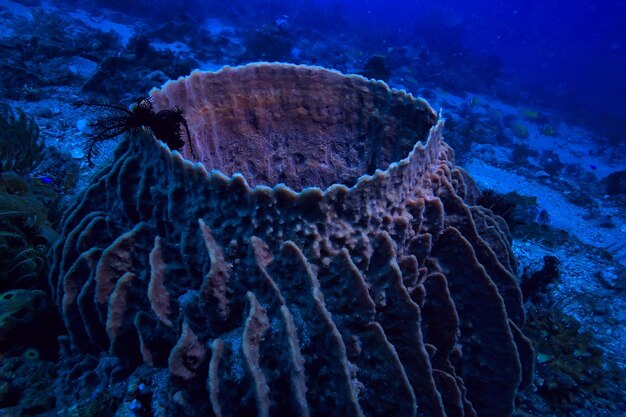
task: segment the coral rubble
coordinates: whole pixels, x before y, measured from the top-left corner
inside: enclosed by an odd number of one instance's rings
[[[50,284],[70,336],[63,343],[60,401],[68,407],[107,390],[119,396],[118,407],[138,408],[147,415],[292,416],[512,416],[516,392],[529,383],[535,354],[521,330],[525,320],[507,223],[475,203],[480,193],[470,177],[455,165],[452,150],[442,141],[443,124],[425,101],[359,76],[346,76],[322,68],[276,64],[253,64],[212,73],[195,72],[152,93],[157,109],[179,106],[186,111],[194,147],[204,166],[184,159],[147,134],[130,135],[120,143],[112,162],[103,168],[64,216],[61,239],[51,252]],[[135,390],[128,381],[139,381]]]

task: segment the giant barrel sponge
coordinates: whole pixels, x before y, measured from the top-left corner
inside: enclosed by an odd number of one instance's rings
[[[185,110],[198,161],[170,150],[146,131],[122,139],[111,162],[98,173],[64,217],[61,239],[53,249],[50,283],[69,334],[63,344],[62,402],[71,403],[104,387],[117,387],[133,378],[152,394],[140,398],[146,415],[183,416],[511,416],[517,390],[529,382],[534,351],[520,330],[524,323],[522,297],[515,277],[517,267],[505,221],[475,203],[479,191],[467,173],[455,166],[452,150],[442,140],[443,123],[425,101],[377,82],[316,67],[261,63],[211,72],[196,72],[151,92],[157,111],[178,106]],[[121,407],[137,404],[129,388]]]

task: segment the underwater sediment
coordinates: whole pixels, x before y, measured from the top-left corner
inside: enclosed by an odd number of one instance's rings
[[[442,140],[443,123],[426,102],[385,84],[316,67],[275,64],[252,64],[215,72],[195,72],[151,93],[157,109],[184,108],[198,162],[185,146],[184,156],[171,151],[146,131],[130,135],[120,143],[111,162],[104,166],[65,214],[60,239],[51,252],[50,285],[69,334],[62,342],[61,403],[86,401],[92,393],[118,389],[121,400],[117,410],[139,410],[147,415],[224,416],[511,416],[517,391],[531,382],[533,349],[521,331],[525,318],[509,232],[503,219],[475,203],[480,193],[468,173],[455,166],[453,151]]]

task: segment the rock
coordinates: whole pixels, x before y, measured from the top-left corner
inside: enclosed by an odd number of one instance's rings
[[[609,289],[616,290],[621,290],[626,289],[626,277],[618,275],[613,268],[608,268],[610,269],[596,271],[594,275],[603,286]]]
[[[92,130],[90,126],[89,125],[89,121],[85,119],[80,119],[76,121],[76,128],[82,133],[86,134],[90,134]]]
[[[74,56],[69,59],[67,64],[69,72],[73,75],[80,78],[87,79],[91,78],[96,72],[98,67],[97,63],[79,56]]]
[[[542,170],[543,171],[538,171],[533,174],[534,177],[540,179],[550,178],[551,176],[550,174]]]
[[[526,139],[530,136],[528,128],[525,125],[520,122],[514,122],[511,127],[513,134],[517,137],[521,139]]]
[[[614,172],[607,176],[603,181],[606,187],[606,193],[609,195],[626,195],[626,170]]]
[[[563,163],[562,163],[558,154],[551,150],[547,150],[542,152],[538,159],[539,165],[547,172],[552,175],[556,175],[560,172],[563,167]]]
[[[542,269],[531,273],[530,271],[525,271],[522,277],[521,288],[524,296],[524,300],[534,300],[546,294],[548,285],[558,280],[560,276],[560,260],[556,257],[552,255],[546,255],[543,259],[543,265]]]
[[[71,155],[73,159],[75,159],[79,160],[84,158],[85,157],[85,153],[82,149],[76,148],[71,151]]]
[[[2,416],[22,416],[39,415],[53,408],[56,402],[54,386],[54,380],[57,366],[54,362],[39,360],[27,360],[13,357],[4,359],[0,363],[0,394],[2,411]],[[11,407],[8,412],[6,407]]]
[[[51,108],[47,107],[40,107],[33,111],[33,114],[38,117],[49,119],[49,118],[53,117],[54,114]]]
[[[379,80],[388,81],[391,74],[389,69],[386,64],[384,56],[379,55],[375,55],[370,58],[365,65],[363,71],[359,73],[367,78]]]

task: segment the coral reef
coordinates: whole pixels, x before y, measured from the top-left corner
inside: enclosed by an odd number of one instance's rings
[[[162,83],[171,77],[190,72],[197,64],[195,60],[179,56],[170,50],[156,50],[147,38],[137,33],[129,41],[123,50],[100,59],[95,74],[84,83],[82,90],[86,92],[94,92],[111,98],[116,101],[129,98],[134,99],[138,96],[143,94],[156,83]]]
[[[51,252],[50,283],[69,335],[62,341],[62,368],[58,383],[62,405],[91,403],[89,396],[106,391],[116,395],[128,414],[139,408],[147,415],[216,416],[274,415],[351,416],[512,416],[516,392],[530,383],[534,359],[532,347],[521,331],[525,321],[521,291],[515,279],[517,269],[506,222],[475,203],[480,193],[468,174],[455,166],[452,150],[442,141],[443,123],[426,102],[377,82],[320,68],[279,64],[254,64],[212,73],[195,72],[152,93],[157,110],[180,106],[187,114],[192,143],[205,167],[184,159],[147,134],[139,132],[122,140],[112,162],[102,168],[62,219],[62,237]]]
[[[534,302],[546,296],[548,285],[558,280],[560,275],[560,262],[557,257],[550,255],[545,255],[543,261],[543,267],[539,270],[531,272],[532,271],[524,271],[521,282],[521,287],[523,295],[525,301],[530,300]]]
[[[555,151],[548,150],[541,153],[538,159],[538,163],[543,169],[547,173],[554,177],[558,176],[564,165],[561,161],[559,156]]]
[[[482,192],[476,203],[490,210],[495,214],[505,219],[509,228],[514,232],[518,230],[520,226],[530,226],[535,225],[540,226],[549,224],[550,220],[549,216],[546,210],[540,207],[537,203],[537,197],[521,195],[516,192],[511,192],[504,194],[487,189]]]
[[[294,41],[287,29],[286,23],[279,21],[265,25],[249,34],[245,40],[245,53],[240,57],[241,62],[253,60],[276,61],[284,60],[288,58],[292,49]]]
[[[44,87],[66,85],[81,78],[79,74],[72,71],[72,59],[93,63],[97,62],[119,45],[119,38],[111,32],[105,32],[92,29],[78,19],[69,20],[56,13],[40,9],[32,9],[32,18],[20,17],[15,19],[11,25],[12,32],[10,37],[0,39],[0,48],[3,52],[3,59],[0,63],[0,94],[13,99],[38,100],[45,97]]]
[[[626,171],[617,171],[608,175],[603,181],[606,188],[606,193],[610,195],[626,195]]]
[[[52,409],[55,404],[54,382],[56,374],[56,363],[39,359],[32,354],[25,354],[20,357],[3,358],[0,362],[0,407],[4,416],[28,416],[39,415]]]
[[[614,414],[626,406],[623,395],[623,384],[625,373],[615,364],[607,361],[601,348],[597,344],[592,333],[581,329],[580,323],[574,318],[560,311],[548,308],[544,305],[532,305],[529,310],[526,332],[537,349],[538,359],[536,383],[537,387],[536,393],[557,416],[571,416],[575,410],[588,410],[583,415],[594,415],[600,410],[611,410]],[[538,404],[524,398],[523,407],[535,416]]]
[[[52,228],[47,217],[48,210],[41,200],[41,195],[50,197],[51,190],[43,184],[39,188],[34,182],[26,179],[13,172],[9,171],[0,174],[0,291],[16,288],[45,288],[43,276],[46,270],[46,255],[53,242],[57,239],[58,235]]]
[[[0,355],[3,357],[14,353],[16,333],[23,332],[26,328],[33,320],[37,312],[38,306],[44,302],[46,294],[42,291],[36,290],[31,291],[27,290],[12,290],[0,294]]]
[[[14,289],[0,294],[0,357],[17,356],[23,355],[27,358],[38,358],[55,359],[58,354],[58,346],[56,339],[62,327],[55,310],[46,292],[39,290]]]
[[[365,77],[368,78],[385,81],[389,81],[391,73],[385,61],[385,57],[380,55],[375,55],[368,60],[365,64],[363,70],[360,74]]]
[[[153,84],[163,82],[176,75],[187,73],[198,64],[193,60],[178,56],[170,50],[157,50],[151,44],[148,38],[140,35],[135,35],[129,41],[125,48],[114,55],[106,56],[99,61],[97,70],[93,76],[87,80],[83,86],[83,91],[97,93],[111,98],[115,101],[125,98],[135,99],[138,95],[143,95]]]
[[[516,121],[512,123],[510,127],[513,133],[517,138],[524,139],[528,139],[530,135],[528,128],[523,124],[520,122]]]
[[[42,160],[44,146],[43,141],[39,137],[39,128],[36,122],[19,109],[13,110],[6,104],[0,103],[0,173],[7,171],[14,171],[22,175],[26,175],[34,170]]]

